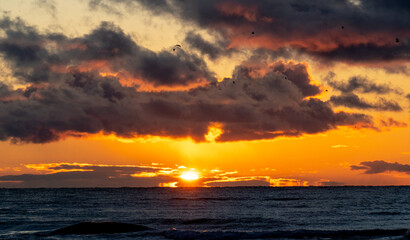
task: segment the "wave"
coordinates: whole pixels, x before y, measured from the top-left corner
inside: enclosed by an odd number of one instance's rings
[[[394,212],[386,211],[380,211],[378,212],[371,212],[368,214],[373,215],[400,215],[404,213],[401,212],[396,212],[392,211]]]
[[[265,200],[270,201],[296,201],[303,200],[303,198],[292,198],[290,197],[286,198],[288,197],[284,197],[282,198],[269,198]]]
[[[233,226],[244,225],[253,225],[257,223],[263,222],[266,226],[275,227],[279,227],[289,224],[286,222],[278,219],[266,218],[254,218],[251,217],[247,218],[197,218],[187,219],[181,218],[149,219],[149,223],[153,224],[157,223],[167,225],[197,225],[220,226],[218,227],[229,225]]]
[[[187,198],[175,197],[177,198],[172,198],[168,200],[181,201],[235,201],[246,200],[243,198],[235,198],[229,197],[231,198],[218,197],[212,198],[208,197],[196,198]]]
[[[314,238],[339,239],[363,239],[387,237],[402,237],[405,239],[410,239],[410,231],[406,229],[372,229],[370,230],[346,230],[332,231],[310,230],[280,231],[249,232],[236,232],[220,231],[208,232],[188,231],[172,230],[163,232],[163,235],[167,238],[177,240],[217,240],[240,239],[304,239],[308,238],[310,239]]]
[[[175,201],[238,201],[249,200],[249,198],[245,198],[225,197],[208,197],[192,198],[174,197],[176,198],[171,198],[168,200]],[[304,200],[304,198],[290,197],[280,197],[276,198],[271,198],[261,199],[261,201],[295,201]]]
[[[83,222],[61,228],[51,232],[50,235],[57,235],[80,234],[85,234],[83,235],[91,234],[114,233],[119,233],[136,232],[150,230],[151,228],[145,226],[133,224],[126,223],[110,222]]]

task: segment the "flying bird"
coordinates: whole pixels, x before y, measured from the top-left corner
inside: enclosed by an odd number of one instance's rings
[[[251,33],[254,34],[254,32]]]
[[[173,49],[174,52],[178,46],[178,48],[182,48],[182,46],[180,44],[176,44]]]
[[[396,39],[396,43],[399,43],[399,39],[397,37]]]
[[[342,29],[344,29],[344,26],[341,26]]]

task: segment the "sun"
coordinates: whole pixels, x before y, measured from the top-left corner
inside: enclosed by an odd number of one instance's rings
[[[193,171],[186,171],[188,172],[183,172],[180,176],[180,178],[186,181],[191,181],[198,180],[199,178],[199,174],[197,172]]]

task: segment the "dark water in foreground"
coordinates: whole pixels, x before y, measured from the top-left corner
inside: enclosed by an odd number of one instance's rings
[[[315,239],[407,239],[405,235],[410,226],[410,187],[328,187],[290,188],[242,187],[240,188],[140,188],[96,189],[0,189],[0,239],[174,239],[295,239],[300,238]],[[45,234],[57,229],[85,221],[132,223],[149,227],[154,230],[132,233],[117,233],[113,234],[46,236]]]

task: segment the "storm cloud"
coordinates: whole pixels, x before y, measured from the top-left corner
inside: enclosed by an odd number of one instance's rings
[[[350,93],[354,92],[367,93],[386,94],[390,93],[403,94],[401,93],[403,92],[398,89],[391,88],[388,84],[377,84],[371,81],[364,77],[358,76],[354,76],[350,78],[349,79],[347,83],[333,80],[332,75],[332,73],[327,80],[328,84],[333,88],[344,93]]]
[[[185,42],[193,49],[199,50],[198,51],[202,54],[200,55],[205,55],[214,60],[222,56],[226,57],[231,55],[234,51],[234,49],[226,49],[228,46],[229,42],[220,40],[216,42],[210,42],[206,40],[200,35],[193,32],[189,32],[185,38]]]
[[[368,109],[380,111],[393,111],[397,112],[402,110],[401,106],[396,102],[392,100],[388,100],[380,97],[378,102],[376,103],[370,103],[358,97],[356,94],[350,93],[351,94],[346,94],[338,96],[333,96],[330,98],[330,102],[336,106],[344,106],[349,108],[364,109]]]
[[[392,172],[392,171],[410,174],[410,165],[406,164],[401,164],[397,162],[393,163],[385,162],[387,161],[378,160],[376,161],[369,161],[361,162],[360,165],[353,165],[351,166],[351,170],[365,170],[364,173],[369,174],[375,174],[387,172]]]
[[[196,56],[187,54],[181,50],[174,53],[163,51],[157,53],[138,46],[130,36],[125,34],[120,28],[109,22],[102,22],[99,27],[95,29],[90,33],[81,37],[71,38],[59,33],[40,34],[34,27],[28,25],[20,19],[12,19],[6,17],[0,20],[0,28],[6,36],[0,39],[0,53],[13,69],[15,77],[24,83],[57,82],[73,72],[98,70],[117,73],[121,71],[125,75],[132,79],[139,79],[157,86],[164,85],[168,86],[185,85],[202,81],[209,82],[216,81],[212,73],[208,70],[204,61]]]
[[[369,0],[353,1],[321,0],[302,2],[296,0],[284,1],[271,1],[261,0],[257,1],[245,0],[238,1],[218,0],[202,1],[198,0],[190,1],[180,1],[176,0],[166,1],[146,1],[124,0],[118,1],[106,0],[92,1],[91,9],[102,9],[107,12],[119,10],[119,5],[129,8],[141,6],[149,10],[154,14],[170,14],[184,22],[194,23],[200,27],[222,34],[229,42],[228,48],[261,47],[266,49],[275,50],[285,47],[290,47],[303,53],[319,59],[324,63],[330,61],[340,61],[354,64],[361,63],[372,63],[396,61],[409,62],[410,50],[410,35],[408,31],[410,6],[409,2],[405,0],[392,1],[386,0],[375,1]]]
[[[69,136],[98,133],[111,134],[128,138],[139,136],[164,136],[174,138],[190,138],[196,141],[204,141],[209,127],[217,123],[223,132],[215,141],[226,141],[272,139],[281,136],[296,136],[324,132],[339,126],[354,125],[373,128],[372,118],[368,115],[333,111],[331,105],[313,97],[322,92],[319,86],[313,84],[306,64],[278,60],[270,64],[245,62],[235,68],[231,78],[227,78],[218,83],[204,61],[196,55],[187,53],[182,50],[153,52],[141,47],[118,27],[111,23],[103,22],[100,26],[81,37],[71,38],[59,33],[40,33],[35,27],[29,26],[19,19],[12,19],[5,17],[0,22],[0,28],[5,34],[0,40],[0,52],[4,60],[11,66],[12,74],[18,83],[25,86],[18,89],[3,83],[0,87],[0,139],[15,142],[45,143]],[[166,86],[171,90],[156,90]],[[140,88],[148,83],[149,89]]]

